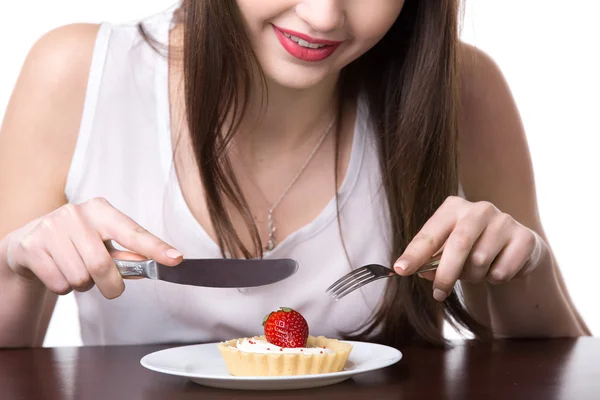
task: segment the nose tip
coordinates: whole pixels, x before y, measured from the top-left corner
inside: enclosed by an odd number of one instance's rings
[[[303,2],[296,7],[296,14],[316,31],[321,32],[330,32],[340,28],[345,24],[345,14],[342,8],[331,2],[326,2],[320,1],[318,2]]]

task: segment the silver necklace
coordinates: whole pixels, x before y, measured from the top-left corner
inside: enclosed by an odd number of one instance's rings
[[[319,140],[314,147],[302,166],[283,192],[273,205],[269,208],[267,218],[269,235],[265,250],[269,251],[273,250],[277,243],[275,235],[276,229],[275,221],[273,217],[273,212],[296,182],[304,171],[324,141],[331,129],[335,121],[335,117],[329,125]]]

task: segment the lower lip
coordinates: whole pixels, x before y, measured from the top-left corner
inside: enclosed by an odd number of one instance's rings
[[[309,62],[316,62],[324,60],[333,54],[339,45],[328,45],[324,47],[316,49],[313,49],[301,46],[289,38],[280,30],[274,27],[275,34],[282,45],[290,54],[298,59]]]

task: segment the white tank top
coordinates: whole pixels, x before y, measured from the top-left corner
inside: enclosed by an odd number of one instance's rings
[[[389,264],[389,222],[386,201],[382,188],[376,149],[364,107],[359,105],[349,166],[339,191],[339,201],[343,236],[352,265],[347,261],[337,225],[335,199],[330,200],[317,218],[282,241],[266,258],[293,258],[299,262],[299,271],[293,276],[279,283],[260,288],[238,289],[201,288],[148,280],[127,281],[124,295],[113,301],[105,300],[96,288],[84,293],[76,293],[83,345],[106,345],[169,342],[208,342],[262,333],[262,318],[269,312],[283,306],[295,308],[303,314],[309,323],[311,334],[338,337],[359,328],[371,317],[381,298],[386,282],[379,281],[353,293],[336,303],[324,291],[331,283],[354,268],[371,263]],[[156,53],[139,35],[135,24],[125,25],[103,24],[99,31],[94,51],[80,132],[66,186],[66,196],[70,203],[81,203],[95,197],[102,197],[150,231],[183,252],[186,258],[221,258],[220,249],[193,216],[184,199],[173,167],[168,94],[168,66],[166,58]],[[173,9],[143,22],[149,33],[163,43],[167,43]]]

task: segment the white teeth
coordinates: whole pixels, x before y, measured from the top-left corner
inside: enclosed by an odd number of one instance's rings
[[[284,32],[284,35],[288,38],[297,43],[301,46],[313,49],[318,49],[326,46],[327,45],[323,45],[311,43],[292,35],[290,35]]]
[[[302,39],[301,38],[298,42],[299,45],[305,47],[309,47],[310,43]]]

